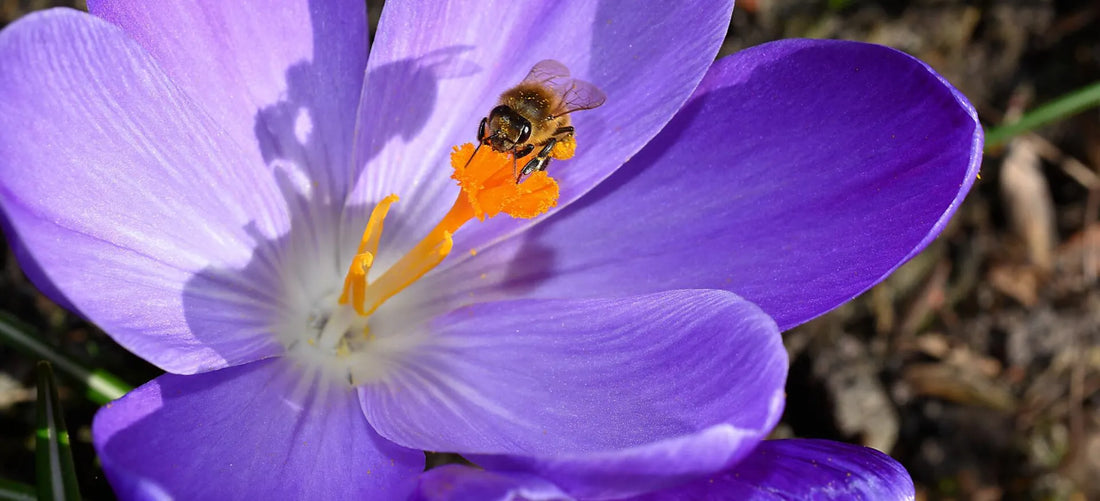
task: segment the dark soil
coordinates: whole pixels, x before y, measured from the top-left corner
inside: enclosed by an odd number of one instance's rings
[[[1018,138],[986,155],[981,178],[943,235],[924,252],[876,288],[830,314],[785,334],[792,361],[787,415],[776,436],[822,437],[861,443],[890,452],[912,472],[920,499],[1100,499],[1100,224],[1100,112],[1094,108]],[[971,99],[986,126],[994,126],[1100,78],[1100,5],[1094,1],[858,1],[741,0],[722,54],[783,37],[843,38],[881,43],[909,52],[932,65]],[[74,358],[140,384],[158,375],[158,370],[123,350],[97,329],[46,300],[25,280],[6,245],[0,253],[0,308],[36,328],[48,342]],[[33,483],[34,360],[0,345],[0,478]],[[62,380],[62,394],[84,495],[98,500],[112,497],[91,448],[89,425],[96,409],[74,383]],[[0,27],[31,10],[74,1],[0,0]]]

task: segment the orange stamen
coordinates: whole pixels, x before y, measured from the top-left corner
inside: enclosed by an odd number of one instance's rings
[[[339,304],[350,304],[359,315],[368,316],[386,301],[438,265],[451,251],[453,245],[452,234],[475,217],[479,220],[505,213],[517,218],[532,218],[545,212],[556,205],[560,190],[556,181],[543,172],[536,172],[517,184],[513,176],[513,160],[511,156],[484,147],[476,152],[472,144],[468,143],[455,148],[451,156],[452,176],[458,183],[461,190],[452,207],[427,236],[375,281],[368,284],[367,277],[376,254],[385,216],[397,196],[391,195],[382,200],[372,211],[357,254],[349,267]]]
[[[479,220],[495,216],[503,211],[515,218],[529,219],[544,213],[556,205],[560,190],[556,181],[543,171],[532,174],[517,184],[512,176],[514,163],[511,156],[488,148],[481,148],[476,158],[470,158],[475,149],[472,144],[468,143],[454,148],[450,159],[455,171],[452,176],[458,183]],[[462,166],[468,158],[470,163],[463,170]]]

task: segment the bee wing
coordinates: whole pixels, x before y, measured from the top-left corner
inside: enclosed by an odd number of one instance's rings
[[[533,83],[546,85],[558,91],[556,86],[564,84],[567,85],[571,80],[569,69],[563,64],[555,60],[550,59],[546,59],[535,64],[523,81],[523,83]]]
[[[563,64],[555,60],[547,59],[535,64],[523,82],[545,85],[561,96],[561,100],[555,108],[553,114],[559,116],[573,112],[595,108],[603,104],[606,99],[605,94],[597,87],[589,82],[572,78],[569,69]]]
[[[554,115],[562,115],[577,111],[592,109],[602,105],[606,100],[606,96],[600,89],[590,82],[573,79],[568,89],[561,93],[562,99]]]

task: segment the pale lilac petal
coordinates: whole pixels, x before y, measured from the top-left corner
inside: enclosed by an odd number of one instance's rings
[[[728,27],[733,1],[721,0],[663,4],[660,8],[639,8],[637,3],[616,0],[563,4],[555,2],[499,0],[387,1],[380,21],[364,87],[356,165],[366,169],[352,203],[363,207],[348,214],[349,227],[361,227],[372,204],[394,192],[403,198],[393,209],[385,248],[403,250],[424,235],[446,212],[458,192],[450,176],[449,156],[453,145],[475,142],[479,122],[495,105],[500,94],[523,79],[536,62],[549,58],[564,62],[576,77],[593,82],[608,95],[603,107],[573,115],[579,149],[574,160],[556,162],[551,168],[562,184],[561,207],[583,194],[625,162],[662,128],[687,98],[713,60]],[[462,256],[531,223],[503,217],[456,234],[455,256]],[[383,254],[377,262],[388,263],[396,254]]]
[[[44,290],[56,292],[131,351],[171,372],[195,372],[269,356],[282,350],[267,329],[279,280],[273,270],[256,267],[249,273],[220,274],[213,270],[240,269],[253,260],[255,243],[287,231],[286,205],[272,176],[259,164],[250,163],[234,142],[171,83],[142,49],[115,27],[86,14],[60,9],[27,16],[0,33],[0,202],[8,238],[16,243],[31,279]]]
[[[388,379],[360,388],[364,413],[381,435],[408,447],[461,453],[482,464],[502,465],[542,476],[574,493],[620,493],[653,488],[721,470],[736,461],[768,433],[780,415],[787,364],[776,326],[758,308],[725,291],[686,290],[615,299],[518,301],[473,305],[437,319],[415,348],[389,361]]]
[[[887,47],[844,41],[787,40],[749,49],[716,63],[691,100],[662,133],[631,162],[579,202],[515,239],[484,251],[425,282],[418,293],[426,305],[459,304],[515,297],[563,297],[635,294],[677,288],[726,288],[757,304],[785,330],[824,313],[874,285],[936,238],[973,184],[980,162],[982,135],[974,110],[963,97],[920,61]]]
[[[367,56],[366,10],[362,0],[283,0],[273,3],[248,1],[180,0],[151,2],[138,0],[89,0],[89,11],[119,26],[151,53],[166,73],[247,151],[276,169],[286,169],[291,175],[306,177],[301,185],[311,187],[315,200],[342,200],[352,182],[350,156],[358,104]],[[324,218],[335,218],[338,205]]]
[[[355,392],[342,384],[328,382],[318,374],[309,374],[289,360],[279,358],[192,376],[164,375],[101,409],[92,424],[95,446],[111,484],[121,499],[175,498],[180,499],[401,499],[412,490],[415,477],[424,467],[423,453],[403,448],[378,437],[361,414]]]
[[[762,442],[753,453],[729,471],[709,478],[642,497],[641,500],[662,501],[712,499],[735,499],[749,501],[812,500],[841,500],[896,501],[915,499],[914,484],[903,467],[892,458],[874,449],[848,444],[823,440],[789,439]]]
[[[558,501],[566,501],[572,499],[552,484],[535,476],[518,474],[502,474],[459,465],[446,465],[428,471],[421,475],[411,501],[464,501],[468,500],[491,501],[515,501],[519,500]]]

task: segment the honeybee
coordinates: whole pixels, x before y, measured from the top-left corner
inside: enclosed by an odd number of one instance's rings
[[[486,117],[482,118],[478,130],[479,149],[485,143],[498,152],[511,152],[513,156],[513,175],[518,183],[524,176],[546,169],[552,158],[565,159],[572,156],[572,148],[566,153],[554,149],[558,143],[572,141],[575,129],[571,124],[570,113],[596,108],[605,102],[606,95],[592,83],[572,78],[567,67],[558,61],[547,59],[535,64],[523,81],[502,94],[497,104]],[[517,172],[516,159],[527,157],[534,151],[534,156]]]

